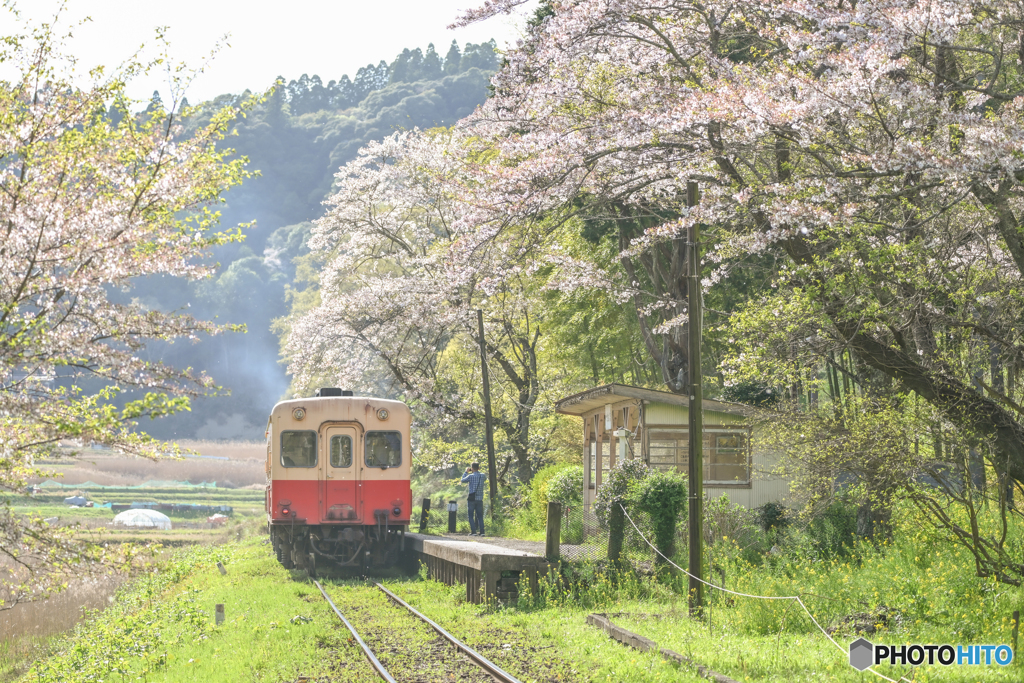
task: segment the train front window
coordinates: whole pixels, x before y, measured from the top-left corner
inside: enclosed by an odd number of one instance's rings
[[[366,433],[365,440],[365,462],[367,466],[376,467],[394,467],[400,465],[402,461],[401,456],[402,440],[400,431],[371,431]]]
[[[348,436],[332,436],[330,442],[330,459],[332,467],[339,468],[346,468],[352,466],[352,439]]]
[[[312,431],[282,431],[281,436],[281,463],[283,467],[315,467],[317,463],[316,442],[316,433]]]

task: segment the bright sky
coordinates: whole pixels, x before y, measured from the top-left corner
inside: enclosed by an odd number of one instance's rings
[[[183,0],[162,3],[146,0],[22,0],[15,2],[25,18],[37,23],[51,19],[60,4],[66,4],[59,26],[73,31],[68,50],[78,58],[80,68],[117,65],[144,45],[153,46],[156,27],[166,26],[172,56],[198,68],[221,38],[228,33],[227,44],[185,93],[193,104],[223,93],[264,90],[279,75],[290,81],[304,73],[319,74],[325,83],[346,74],[353,78],[357,69],[371,62],[390,61],[404,48],[426,47],[431,41],[443,57],[452,41],[480,43],[494,37],[500,47],[519,38],[518,20],[500,16],[456,31],[446,29],[462,9],[483,5],[483,0]],[[156,74],[132,84],[130,95],[146,100],[155,88],[167,98],[167,77]],[[9,34],[15,25],[7,13],[0,9],[0,34]],[[93,20],[77,28],[75,24],[87,16]]]

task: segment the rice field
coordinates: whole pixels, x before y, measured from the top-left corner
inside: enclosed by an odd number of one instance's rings
[[[261,442],[192,442],[178,442],[203,457],[147,459],[123,455],[102,449],[65,447],[49,458],[35,464],[50,475],[29,481],[35,486],[51,480],[64,486],[37,488],[35,493],[10,494],[0,497],[15,513],[36,515],[53,520],[51,524],[76,526],[79,537],[98,543],[142,543],[155,549],[187,545],[218,545],[260,533],[263,525],[265,445]],[[106,606],[127,576],[113,575],[70,580],[67,589],[48,600],[17,605],[7,610],[0,610],[0,683],[17,679],[29,662],[45,653],[64,633]],[[232,506],[233,512],[225,525],[210,525],[205,514],[169,514],[173,527],[169,531],[117,528],[110,525],[115,513],[110,507],[69,507],[63,499],[79,494],[95,504],[144,502]],[[217,483],[215,487],[140,486],[153,482]]]

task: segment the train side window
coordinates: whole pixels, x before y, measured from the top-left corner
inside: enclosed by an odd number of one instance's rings
[[[332,436],[330,442],[330,456],[331,466],[337,468],[346,468],[352,466],[352,441],[350,436]]]
[[[402,443],[401,433],[396,431],[368,431],[365,437],[365,462],[367,466],[376,467],[394,467],[400,465],[402,461],[401,455]]]
[[[316,431],[282,431],[281,436],[281,464],[285,467],[315,467],[317,463],[316,440]]]

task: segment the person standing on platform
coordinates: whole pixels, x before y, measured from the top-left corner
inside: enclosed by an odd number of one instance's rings
[[[468,510],[471,535],[485,536],[483,508],[484,485],[487,475],[479,471],[479,463],[473,462],[462,476],[461,481],[468,484]]]

